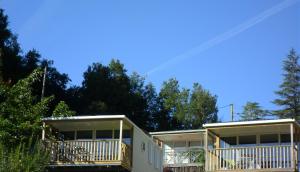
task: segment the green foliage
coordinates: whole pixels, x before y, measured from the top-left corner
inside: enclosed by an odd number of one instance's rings
[[[243,112],[241,116],[241,121],[258,120],[264,119],[264,118],[267,113],[267,111],[262,109],[260,105],[258,104],[260,103],[254,102],[247,102],[245,106],[243,108]]]
[[[292,49],[287,57],[288,58],[283,61],[283,68],[284,72],[283,77],[284,77],[283,82],[280,86],[280,90],[276,92],[275,93],[280,97],[272,102],[282,107],[283,108],[274,112],[277,115],[281,118],[294,118],[298,120],[300,120],[300,72],[299,57],[294,49]]]
[[[218,110],[217,107],[217,97],[216,95],[212,95],[209,91],[204,89],[200,84],[196,83],[195,83],[193,87],[193,89],[191,93],[190,104],[190,108],[189,112],[190,112],[188,116],[187,121],[189,123],[188,128],[201,128],[203,124],[208,123],[216,122],[218,118],[217,115]]]
[[[175,79],[171,79],[164,83],[160,93],[160,98],[162,99],[164,110],[168,111],[170,118],[175,117],[177,121],[174,122],[174,118],[172,123],[177,125],[172,128],[180,128],[182,127],[188,129],[197,128],[201,128],[203,123],[212,122],[217,122],[217,113],[218,111],[216,105],[217,101],[217,97],[210,94],[210,92],[202,88],[201,84],[195,83],[192,90],[186,89],[184,88],[180,90],[179,82]]]
[[[8,17],[4,14],[4,10],[0,8],[0,46],[1,68],[0,76],[1,80],[0,82],[5,82],[9,84],[13,84],[17,82],[20,78],[20,73],[22,73],[21,64],[21,59],[20,54],[21,50],[17,41],[17,37],[13,34],[12,33],[8,27]]]
[[[60,101],[56,107],[55,108],[53,112],[52,116],[57,117],[64,117],[73,116],[75,115],[75,111],[70,110],[69,106],[63,101]]]
[[[7,87],[4,85],[0,86],[5,89],[1,89],[0,116],[0,141],[6,144],[6,145],[19,143],[27,140],[31,135],[35,136],[39,134],[41,129],[40,121],[42,117],[46,115],[48,109],[48,105],[52,98],[53,97],[45,98],[39,102],[32,94],[32,88],[31,86],[41,78],[42,72],[41,70],[35,70],[30,76],[17,82],[16,84],[11,87]]]
[[[0,171],[3,172],[44,172],[46,167],[47,166],[50,159],[49,152],[45,150],[43,144],[38,141],[34,142],[30,142],[26,144],[25,143],[21,143],[16,146],[17,147],[12,148],[5,146],[7,145],[0,144]]]

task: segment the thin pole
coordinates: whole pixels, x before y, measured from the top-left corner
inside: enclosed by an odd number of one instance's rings
[[[41,100],[44,98],[45,85],[46,77],[47,70],[47,66],[45,66],[44,71],[43,80],[42,87]]]
[[[294,154],[294,125],[292,124],[290,124],[290,135],[291,139],[290,137],[291,147],[291,151],[290,149],[291,153],[291,166],[294,170],[295,168],[295,164],[294,157],[295,159]]]
[[[231,117],[231,121],[234,121],[234,109],[233,104],[230,104],[230,109]]]
[[[120,120],[119,136],[119,150],[118,154],[119,152],[118,156],[119,160],[122,160],[122,139],[123,135],[122,137],[123,127],[123,120]]]
[[[45,138],[45,130],[46,126],[45,122],[43,122],[42,131],[42,139],[44,142]]]

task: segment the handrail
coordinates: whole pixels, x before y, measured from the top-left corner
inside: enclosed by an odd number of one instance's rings
[[[298,153],[295,146],[292,150],[290,145],[275,145],[271,146],[262,146],[240,147],[223,148],[209,149],[208,152],[207,167],[209,171],[218,170],[231,170],[264,169],[287,168],[296,168],[297,164],[298,163],[294,163],[294,167],[292,162],[295,162],[297,159]],[[294,156],[291,156],[291,151],[293,150]]]
[[[242,149],[254,147],[258,148],[262,148],[275,147],[273,146],[280,147],[285,147],[289,146],[289,147],[292,145],[278,145],[266,146],[262,146],[258,145],[256,146],[252,146],[244,147],[246,146],[242,147],[236,147],[222,148],[214,148],[209,150],[218,150],[227,149],[225,150],[230,149]]]
[[[98,162],[127,161],[123,163],[129,168],[131,165],[131,156],[126,156],[131,154],[131,150],[129,146],[122,142],[121,146],[123,154],[121,158],[119,158],[119,139],[100,139],[98,140],[76,140],[54,141],[46,140],[46,147],[50,150],[51,160],[52,163],[75,163],[73,162],[80,163]]]
[[[204,149],[201,147],[189,147],[187,148],[179,148],[165,149],[164,154],[164,163],[165,165],[174,164],[194,164],[203,165],[202,159],[204,159]]]

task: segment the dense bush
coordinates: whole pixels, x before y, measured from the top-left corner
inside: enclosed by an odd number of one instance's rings
[[[3,172],[44,172],[49,161],[49,154],[45,149],[42,143],[38,141],[34,142],[30,141],[29,143],[21,143],[14,148],[7,147],[6,145],[2,144],[0,144],[0,171]]]

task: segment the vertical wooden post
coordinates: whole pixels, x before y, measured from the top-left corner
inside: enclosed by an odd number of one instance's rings
[[[119,152],[118,156],[119,160],[122,160],[122,139],[123,125],[123,120],[120,120],[119,136]]]
[[[42,127],[42,139],[44,142],[45,138],[45,130],[46,126],[45,122],[43,122]]]
[[[260,135],[258,134],[256,134],[256,144],[257,146],[260,145]]]
[[[216,140],[215,141],[215,146],[217,149],[220,148],[220,137],[219,136],[215,136]]]
[[[294,123],[290,124],[290,134],[291,140],[290,138],[291,144],[291,166],[294,170],[295,166],[294,155],[294,128],[293,124]]]
[[[204,144],[205,152],[205,171],[209,171],[210,169],[208,167],[208,129],[206,129],[205,132]]]

